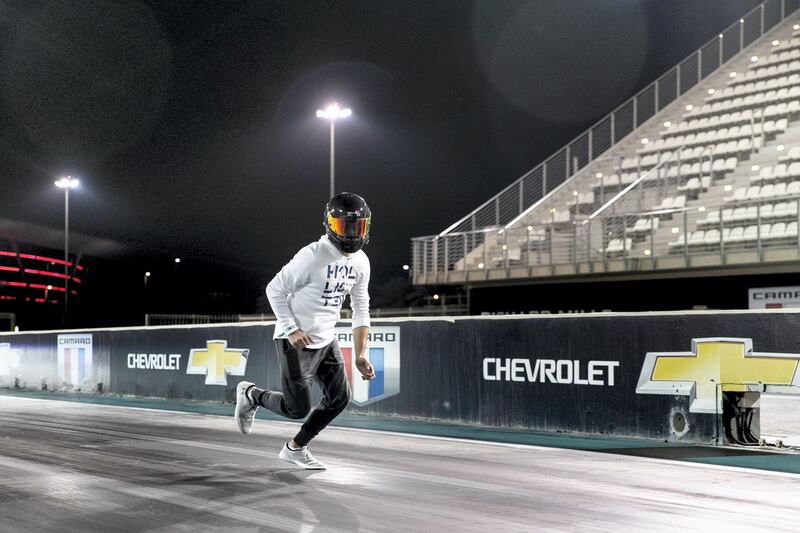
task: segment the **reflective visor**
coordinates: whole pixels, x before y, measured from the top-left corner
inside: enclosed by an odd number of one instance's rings
[[[362,238],[366,236],[369,230],[370,218],[364,218],[352,220],[348,220],[344,218],[335,218],[329,212],[327,219],[329,228],[337,235],[341,237]]]

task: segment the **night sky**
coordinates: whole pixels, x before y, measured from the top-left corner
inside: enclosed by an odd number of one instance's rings
[[[368,247],[375,284],[403,274],[400,267],[409,261],[410,237],[438,233],[545,158],[757,4],[756,0],[574,0],[524,1],[497,0],[175,1],[153,2],[85,0],[0,2],[0,217],[59,230],[63,227],[63,194],[52,181],[64,173],[80,177],[83,187],[71,196],[71,231],[120,243],[124,255],[144,264],[181,256],[186,264],[218,264],[258,292],[297,249],[322,235],[322,211],[328,195],[329,125],[315,118],[315,110],[334,100],[353,109],[354,116],[337,126],[337,188],[365,196],[373,212],[372,240]]]

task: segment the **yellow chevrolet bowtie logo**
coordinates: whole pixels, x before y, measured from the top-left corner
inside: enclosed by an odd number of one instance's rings
[[[649,352],[646,356],[636,391],[641,394],[690,395],[690,412],[703,413],[721,413],[721,391],[746,391],[750,385],[781,386],[795,388],[794,393],[800,392],[800,373],[798,369],[800,355],[775,353],[752,353],[752,339],[730,338],[704,338],[692,340],[692,351],[667,353]]]
[[[191,349],[187,369],[187,374],[198,374],[206,376],[205,385],[227,385],[227,375],[244,376],[249,352],[249,349],[228,349],[226,340],[208,340],[206,349]]]

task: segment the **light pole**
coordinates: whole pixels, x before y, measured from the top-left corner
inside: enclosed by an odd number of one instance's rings
[[[336,120],[346,118],[352,115],[352,110],[348,108],[340,108],[338,103],[334,103],[323,109],[317,109],[316,114],[317,118],[329,120],[330,122],[330,198],[335,194],[335,124]]]
[[[63,321],[66,326],[68,308],[69,282],[69,254],[68,250],[69,244],[69,190],[79,187],[79,180],[75,179],[70,176],[67,176],[55,181],[55,185],[60,188],[64,189],[65,197],[65,229],[64,264],[64,286],[65,290],[64,299],[64,316]]]

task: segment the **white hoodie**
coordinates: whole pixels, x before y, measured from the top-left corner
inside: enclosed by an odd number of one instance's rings
[[[368,284],[370,277],[370,264],[366,254],[362,251],[346,256],[332,244],[327,236],[323,235],[319,240],[302,248],[267,285],[266,293],[277,320],[274,339],[287,338],[289,334],[298,329],[302,329],[310,336],[312,343],[307,347],[317,349],[326,346],[334,339],[334,326],[340,318],[340,311],[346,295],[351,294],[352,328],[370,325]]]

